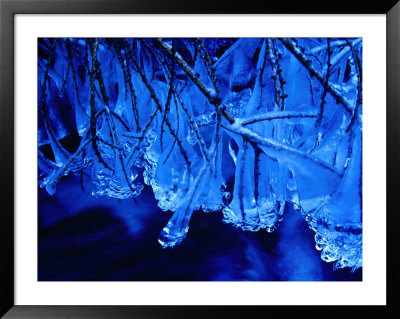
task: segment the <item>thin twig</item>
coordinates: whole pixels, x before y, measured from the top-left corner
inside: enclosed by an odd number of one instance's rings
[[[162,113],[163,109],[158,98],[157,97],[153,88],[148,81],[145,75],[141,69],[133,54],[132,50],[130,48],[130,52],[129,57],[135,67],[135,68],[137,72],[140,76],[142,80],[149,92],[152,99],[155,103],[158,110]],[[169,130],[171,135],[176,139],[182,155],[187,165],[188,169],[190,169],[190,164],[188,156],[185,151],[183,147],[182,143],[174,131],[171,124],[168,119],[167,117],[166,119],[166,124]]]
[[[94,152],[99,161],[103,166],[112,171],[113,170],[109,165],[102,157],[99,151],[98,146],[96,142],[96,118],[95,93],[95,79],[97,63],[97,53],[98,41],[96,38],[94,41],[89,43],[92,58],[92,62],[90,74],[90,106],[91,110],[90,125],[91,140]]]
[[[49,80],[49,70],[54,54],[55,47],[58,39],[54,39],[49,56],[49,58],[46,64],[44,76],[42,85],[41,89],[41,105],[40,109],[43,115],[47,134],[50,141],[52,141],[52,147],[56,147],[63,159],[67,159],[69,155],[68,153],[60,143],[56,137],[52,127],[51,122],[49,118],[47,113],[48,107],[46,100],[47,94],[47,84]]]
[[[314,77],[323,85],[325,84],[325,79],[321,74],[316,71],[299,49],[295,46],[291,40],[283,38],[284,39],[279,39],[283,44],[297,59],[308,71],[310,75]],[[352,112],[348,102],[332,85],[329,81],[327,87],[327,91],[335,98],[336,102],[341,104],[349,115],[352,115]]]
[[[178,107],[178,102],[177,104],[176,98],[177,98],[189,121],[189,124],[191,128],[195,133],[197,139],[200,145],[200,149],[204,158],[208,161],[208,154],[204,140],[201,135],[198,128],[197,124],[191,115],[188,109],[184,103],[179,93],[175,84],[173,82],[174,99],[176,107]],[[145,44],[151,51],[156,57],[158,59],[166,77],[170,79],[171,77],[165,67],[166,60],[161,57],[152,47],[151,45],[145,42]],[[177,109],[178,129],[179,127],[179,113]],[[174,142],[175,145],[175,139]]]
[[[269,121],[279,119],[303,118],[313,118],[317,117],[317,113],[314,111],[303,112],[287,111],[284,111],[280,112],[271,112],[259,115],[257,115],[247,119],[237,119],[235,120],[243,126],[246,126],[252,124],[263,121]]]
[[[188,76],[195,84],[206,97],[210,103],[216,107],[216,108],[221,110],[223,116],[227,119],[230,124],[233,124],[235,120],[229,113],[226,109],[226,106],[222,104],[220,99],[216,94],[214,90],[205,86],[205,85],[195,73],[191,67],[183,59],[179,54],[180,53],[175,53],[175,57],[178,64]],[[172,53],[170,45],[160,39],[154,41],[156,41],[161,47],[164,51],[165,50],[171,57]]]
[[[358,56],[355,51],[354,47],[347,38],[346,41],[347,44],[351,49],[354,60],[357,73],[358,82],[357,85],[357,95],[356,104],[353,116],[345,132],[349,132],[349,131],[356,120],[358,113],[359,107],[362,103],[362,73],[361,62]]]
[[[71,40],[67,39],[66,44],[66,46],[68,54],[69,63],[71,66],[73,79],[74,87],[75,94],[78,102],[79,107],[82,109],[84,115],[88,117],[87,113],[86,115],[86,111],[83,107],[80,100],[79,90],[76,78],[75,71],[71,49],[70,41]]]
[[[309,154],[294,148],[290,146],[279,142],[270,138],[260,136],[260,135],[238,124],[232,125],[222,125],[222,127],[231,132],[235,134],[240,135],[247,139],[249,141],[266,147],[274,150],[294,155],[304,159],[309,160],[314,163],[321,167],[330,171],[341,177],[342,177],[342,173],[335,168],[328,164],[313,156]]]

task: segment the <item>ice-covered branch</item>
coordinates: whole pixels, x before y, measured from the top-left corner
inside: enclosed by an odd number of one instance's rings
[[[239,123],[243,126],[245,126],[259,122],[264,121],[269,121],[279,119],[303,118],[313,118],[317,117],[318,113],[315,111],[302,112],[288,111],[283,111],[281,112],[271,112],[254,116],[249,118],[240,118],[236,119],[237,123]]]
[[[169,112],[173,90],[174,85],[175,69],[175,51],[174,40],[172,40],[172,60],[170,70],[169,88],[168,90],[167,99],[165,103],[164,109],[164,113],[162,117],[161,127],[160,144],[162,150],[163,148],[163,140],[164,124],[167,120],[167,115]],[[180,129],[178,125],[177,130]]]
[[[91,140],[94,152],[99,161],[103,166],[112,171],[114,171],[103,158],[100,154],[96,140],[97,131],[96,124],[96,118],[97,112],[95,104],[95,82],[97,62],[97,53],[98,41],[97,39],[90,43],[90,48],[92,59],[91,69],[90,74],[90,107],[91,111],[90,122],[90,128]]]
[[[57,41],[57,39],[54,39],[51,47],[47,63],[46,64],[41,90],[41,101],[40,99],[41,104],[40,109],[43,115],[45,126],[46,131],[49,140],[57,163],[61,163],[65,162],[68,158],[69,154],[64,148],[56,137],[52,127],[52,123],[50,120],[48,113],[48,106],[46,101],[47,93],[47,87],[49,76],[50,65],[52,62]]]
[[[346,42],[349,48],[351,49],[354,61],[357,74],[357,93],[356,104],[353,116],[346,130],[347,133],[356,120],[356,119],[358,115],[359,108],[362,103],[362,75],[361,62],[358,56],[355,51],[353,44],[348,40],[346,38]]]
[[[82,113],[86,116],[87,116],[86,111],[83,107],[81,103],[79,91],[79,89],[76,78],[75,68],[73,60],[73,56],[71,50],[71,43],[69,39],[67,39],[66,44],[67,52],[68,54],[69,64],[71,67],[73,80],[74,86],[75,95],[78,103],[78,106],[82,109]]]
[[[224,128],[231,132],[242,136],[247,140],[260,146],[263,146],[271,150],[280,152],[282,153],[278,157],[284,156],[284,154],[293,155],[300,158],[308,160],[317,165],[334,173],[339,176],[342,176],[342,172],[338,171],[337,169],[315,157],[304,152],[300,150],[294,148],[290,146],[279,142],[270,138],[261,136],[255,132],[244,127],[239,124],[241,123],[236,123],[232,125],[223,125]],[[273,154],[276,156],[276,153]]]
[[[286,38],[281,38],[283,39],[279,39],[283,44],[297,59],[308,71],[312,77],[315,77],[324,87],[325,79],[322,74],[316,71],[309,61],[301,51],[302,50],[298,49],[292,41]],[[344,108],[349,115],[352,115],[352,111],[349,103],[345,97],[339,93],[337,89],[328,81],[327,87],[327,91],[335,98],[337,102],[344,106]]]
[[[206,86],[200,79],[193,70],[181,56],[177,51],[175,54],[175,58],[178,64],[188,76],[196,85],[209,101],[212,104],[218,109],[219,108],[224,116],[231,124],[234,123],[234,120],[223,105],[221,105],[221,101],[214,90]],[[167,52],[169,56],[172,56],[172,50],[170,45],[160,39],[156,39],[157,43],[161,46],[161,48]]]
[[[320,106],[317,118],[314,126],[314,130],[316,137],[315,136],[315,141],[312,147],[309,151],[311,153],[321,142],[322,137],[322,133],[320,131],[322,121],[324,113],[324,110],[326,102],[326,96],[328,91],[329,77],[330,79],[331,69],[331,57],[332,53],[330,45],[330,39],[327,39],[327,65],[326,63],[327,68],[325,77],[325,81],[323,87],[323,91],[321,95],[321,99]]]
[[[354,45],[356,45],[361,42],[362,39],[361,38],[354,41],[353,40],[353,44],[350,41],[346,40],[344,44],[346,44],[346,46],[341,49],[335,56],[331,58],[331,63],[332,67],[334,66],[341,60],[346,56],[347,56],[349,52],[353,46]],[[323,72],[324,75],[327,71],[327,66],[324,66],[322,73]]]
[[[179,244],[187,235],[190,219],[194,211],[222,212],[223,220],[246,231],[264,230],[270,232],[277,228],[289,203],[307,217],[310,228],[316,230],[316,242],[327,261],[338,260],[337,265],[360,265],[359,248],[350,236],[361,236],[358,213],[361,196],[362,86],[361,39],[146,39],[60,39],[61,46],[51,39],[40,40],[38,68],[39,78],[39,185],[53,195],[57,183],[67,174],[84,174],[92,181],[91,194],[122,199],[138,196],[145,184],[152,188],[159,207],[167,214],[172,211],[172,216],[158,238],[164,248]],[[338,235],[346,237],[346,254],[342,254],[341,238],[329,237]],[[350,235],[348,229],[356,229]]]
[[[321,46],[314,47],[307,51],[306,53],[310,53],[314,54],[327,49],[327,44],[322,44],[324,45],[319,45]],[[342,46],[346,44],[346,40],[336,40],[338,41],[331,42],[330,46],[332,47],[330,48],[338,47]],[[362,39],[360,38],[359,38],[352,41],[352,45],[354,46],[360,43],[361,43]]]
[[[193,130],[200,145],[200,149],[205,159],[208,159],[208,155],[205,144],[204,140],[199,131],[197,123],[196,123],[182,99],[180,95],[174,82],[172,82],[172,87],[174,95],[175,104],[178,108],[178,100],[180,105],[184,111],[189,121],[190,126]],[[144,40],[145,45],[149,48],[159,61],[166,77],[168,79],[171,81],[172,76],[168,71],[165,65],[167,61],[161,57],[159,53],[154,50],[153,47]],[[177,112],[177,121],[179,121],[179,112]],[[178,127],[179,129],[179,124]],[[175,144],[175,139],[174,142]]]
[[[131,100],[133,114],[136,125],[136,132],[140,132],[140,126],[139,113],[137,107],[137,98],[135,90],[133,86],[132,81],[130,70],[126,65],[126,61],[122,55],[120,51],[121,51],[121,47],[118,42],[114,38],[112,41],[113,47],[116,53],[117,59],[119,62],[121,69],[123,72],[124,77],[125,85],[129,91]]]
[[[57,183],[58,183],[63,176],[67,173],[70,166],[74,161],[83,151],[92,141],[92,139],[87,136],[86,136],[76,152],[70,156],[67,162],[60,167],[55,170],[51,175],[46,178],[46,190],[47,190],[49,194],[53,195],[55,192]]]
[[[92,42],[92,72],[95,76],[99,85],[103,100],[105,104],[105,109],[106,121],[108,125],[110,131],[111,143],[109,143],[115,147],[111,147],[115,152],[115,161],[119,162],[124,178],[130,189],[133,197],[136,193],[136,189],[132,184],[130,179],[125,165],[124,158],[121,152],[120,144],[118,135],[113,118],[112,113],[109,106],[109,98],[107,95],[101,68],[97,59],[97,50],[98,42],[97,38],[93,44]],[[94,87],[94,79],[92,84]]]
[[[200,50],[204,52],[204,57],[200,52],[200,57],[201,57],[206,67],[207,72],[213,84],[214,88],[216,92],[216,96],[219,97],[220,93],[217,80],[216,78],[215,71],[214,63],[211,58],[208,51],[204,45],[201,39],[198,38],[194,40],[196,41],[194,42],[198,44]]]
[[[275,102],[283,112],[285,105],[285,100],[287,96],[284,91],[284,86],[286,83],[282,76],[282,70],[279,63],[279,55],[276,48],[275,42],[270,39],[266,39],[266,45],[267,47],[266,54],[268,51],[269,59],[272,71],[272,78],[274,82],[275,92]]]
[[[329,79],[331,71],[331,65],[332,67],[331,61],[331,57],[332,53],[330,45],[330,39],[327,39],[327,56],[326,73],[325,77],[324,88],[321,98],[320,110],[316,121],[318,126],[320,126],[322,119],[324,111],[324,107],[326,102],[325,99],[328,89]]]
[[[152,99],[155,103],[158,110],[162,113],[163,109],[158,98],[157,97],[153,88],[150,84],[146,77],[144,73],[141,69],[133,54],[132,50],[130,50],[129,53],[129,57],[135,67],[136,71],[140,76],[142,80],[149,92]],[[167,118],[166,120],[166,124],[168,128],[171,135],[175,138],[180,149],[182,155],[188,167],[190,167],[190,164],[188,156],[186,153],[185,149],[183,147],[182,143],[174,131],[170,122]]]
[[[217,96],[215,90],[207,87],[203,83],[193,70],[177,51],[174,54],[171,45],[160,39],[154,40],[159,44],[161,48],[167,52],[170,57],[174,56],[178,64],[182,69],[188,76],[197,86],[200,90],[207,98],[211,104],[215,105],[219,105],[220,101]]]

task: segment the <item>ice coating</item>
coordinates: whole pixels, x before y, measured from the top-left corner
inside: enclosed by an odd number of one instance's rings
[[[139,201],[144,187],[150,187],[163,214],[172,216],[160,233],[159,242],[164,248],[179,245],[188,234],[191,217],[195,211],[220,214],[222,221],[245,231],[279,231],[279,224],[285,216],[285,207],[292,204],[298,214],[302,214],[315,234],[316,247],[324,261],[333,263],[335,269],[347,267],[356,271],[362,264],[362,39],[291,38],[269,39],[244,38],[240,39],[86,39],[60,38],[56,39],[39,39],[38,80],[38,154],[39,184],[52,196],[57,190],[57,185],[67,174],[79,174],[83,180],[89,181],[92,195],[124,200],[132,198]]]

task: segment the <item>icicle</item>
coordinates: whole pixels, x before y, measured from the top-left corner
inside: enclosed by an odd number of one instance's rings
[[[75,118],[77,131],[80,136],[83,136],[88,129],[90,125],[90,119],[88,115],[83,111],[82,107],[76,104],[75,104],[74,108],[75,114]]]
[[[67,150],[65,150],[63,146],[61,144],[55,137],[54,132],[50,126],[49,120],[46,114],[45,117],[45,121],[44,121],[50,145],[52,149],[55,159],[57,167],[58,166],[62,166],[68,159],[70,155]]]
[[[316,248],[323,251],[321,253],[321,258],[328,262],[332,262],[336,261],[334,268],[352,267],[354,270],[362,266],[362,212],[361,207],[362,203],[361,188],[361,165],[362,160],[361,147],[361,131],[356,129],[355,135],[353,143],[351,159],[340,184],[337,190],[328,201],[327,201],[317,210],[309,216],[310,227],[315,231]]]
[[[189,169],[183,159],[177,146],[174,146],[174,149],[169,148],[165,150],[158,160],[156,171],[152,183],[154,194],[160,208],[165,211],[170,210],[175,211],[177,208],[180,202],[187,192],[189,188],[192,177],[190,173]]]
[[[144,154],[144,159],[143,163],[145,170],[143,173],[144,181],[146,185],[153,185],[155,173],[156,173],[157,165],[160,155],[158,150],[155,150],[157,143],[156,145],[157,136],[156,132],[151,128],[146,135],[146,142],[147,144],[146,151]],[[156,185],[152,188],[156,188]]]
[[[193,211],[201,209],[205,212],[222,211],[224,221],[247,231],[275,231],[283,217],[286,203],[290,202],[302,213],[315,233],[315,242],[323,260],[334,263],[334,268],[350,267],[354,270],[362,266],[361,177],[361,92],[361,68],[356,57],[361,54],[361,43],[355,53],[348,40],[331,40],[332,60],[319,39],[239,39],[229,48],[222,48],[221,57],[216,59],[217,44],[210,58],[203,47],[196,51],[192,40],[178,40],[177,52],[170,40],[150,39],[97,39],[98,51],[89,48],[91,41],[60,39],[61,45],[53,46],[50,60],[48,39],[40,47],[38,64],[39,93],[39,146],[49,144],[54,155],[54,163],[38,152],[39,184],[52,195],[63,176],[91,167],[92,195],[119,198],[131,198],[140,194],[144,183],[151,186],[161,209],[175,211],[158,240],[164,248],[175,246],[185,238]],[[70,134],[82,137],[77,152],[70,154],[59,140]],[[234,183],[233,198],[227,207],[224,177]],[[219,130],[224,130],[230,138],[216,139],[216,123]],[[67,56],[65,41],[75,41],[73,49]],[[332,74],[324,75],[330,64]],[[362,41],[352,40],[353,46]],[[92,117],[87,115],[89,105]]]
[[[91,193],[96,196],[104,196],[121,199],[132,198],[139,196],[143,188],[143,184],[138,179],[138,165],[128,166],[124,160],[123,155],[123,150],[117,149],[110,144],[106,144],[101,141],[106,139],[102,139],[97,142],[100,156],[109,163],[113,163],[112,167],[113,171],[105,167],[95,155],[92,173],[92,180],[95,187]],[[98,136],[103,136],[99,131]]]
[[[231,141],[230,141],[228,146],[229,148],[229,153],[233,160],[236,166],[237,157],[236,154],[231,145]]]
[[[188,225],[194,209],[199,206],[198,200],[204,192],[204,188],[210,175],[210,161],[203,161],[203,164],[194,181],[191,183],[190,188],[183,198],[179,203],[175,213],[161,232],[158,240],[163,248],[172,247],[182,242],[185,237],[186,237],[189,227]],[[212,154],[215,150],[215,146],[210,152]]]
[[[222,143],[219,143],[218,150],[215,155],[217,158],[214,157],[210,159],[211,163],[209,178],[207,182],[207,186],[204,193],[204,199],[201,207],[204,212],[216,212],[221,210],[225,206],[222,199],[224,195],[227,196],[227,194],[224,194],[224,189],[222,185],[224,184],[222,176]]]
[[[229,206],[223,209],[223,213],[224,217],[223,221],[227,223],[232,223],[235,227],[240,227],[244,230],[256,231],[260,229],[260,221],[256,205],[256,201],[254,195],[254,150],[249,146],[249,142],[242,140],[239,144],[239,150],[237,155],[235,179],[235,184],[234,188],[233,199]]]
[[[257,209],[260,219],[260,227],[266,229],[269,233],[276,229],[282,218],[285,205],[284,195],[279,195],[280,190],[278,186],[284,182],[280,180],[283,178],[279,173],[282,169],[277,161],[272,159],[263,152],[260,151],[256,153],[255,174],[255,178],[254,182],[255,186],[255,191],[257,203]]]

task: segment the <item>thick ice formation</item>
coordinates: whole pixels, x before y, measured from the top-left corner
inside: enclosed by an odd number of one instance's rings
[[[67,174],[85,174],[91,181],[92,195],[125,199],[139,196],[145,184],[151,186],[160,209],[173,214],[158,240],[163,247],[172,247],[182,242],[188,232],[190,219],[194,211],[223,212],[223,221],[246,231],[275,231],[284,217],[285,206],[289,203],[304,216],[315,235],[316,246],[323,260],[334,263],[334,269],[348,267],[354,270],[362,266],[362,86],[361,39],[282,39],[39,39],[39,101],[38,163],[40,187],[45,187],[50,195],[54,194],[58,182]]]

